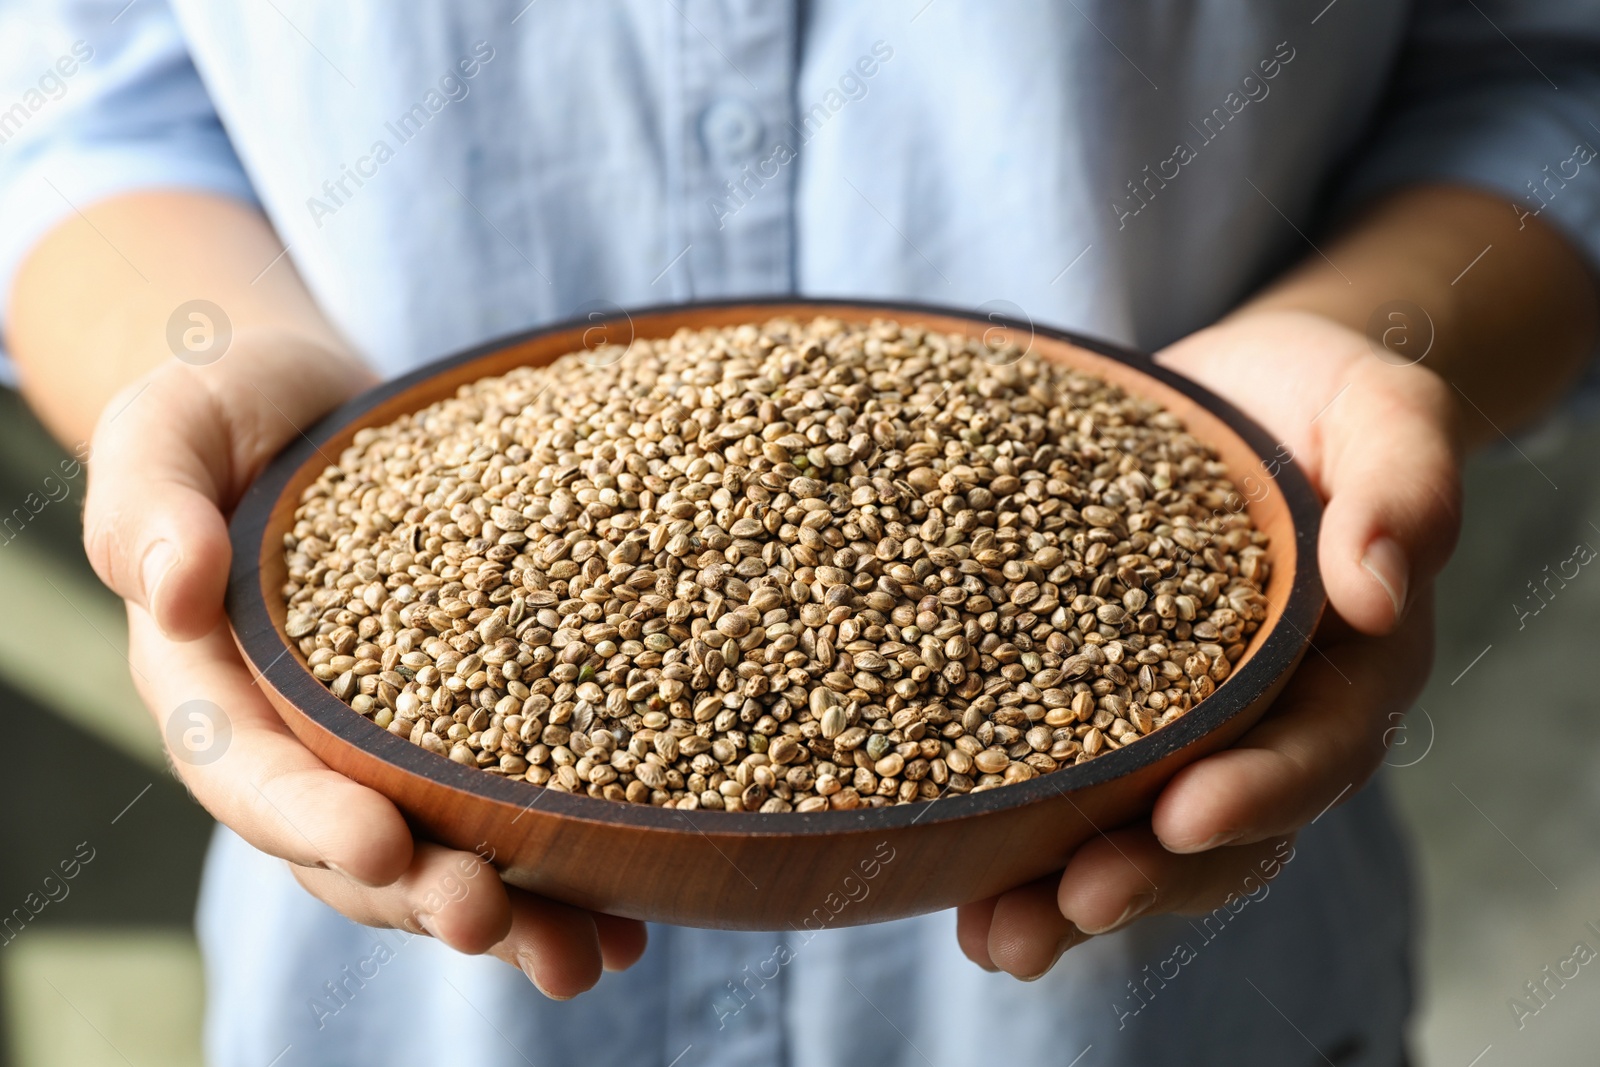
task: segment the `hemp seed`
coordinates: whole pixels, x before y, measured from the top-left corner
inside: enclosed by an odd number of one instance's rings
[[[822,318],[680,332],[595,359],[586,352],[461,386],[454,395],[383,426],[365,428],[303,494],[285,544],[287,636],[332,693],[381,727],[467,767],[592,797],[689,809],[777,812],[877,807],[1014,784],[1125,746],[1183,716],[1227,679],[1266,614],[1266,537],[1253,527],[1221,461],[1165,409],[1090,375],[968,338],[890,321],[860,325]]]

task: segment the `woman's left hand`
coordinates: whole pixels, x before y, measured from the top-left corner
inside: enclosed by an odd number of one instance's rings
[[[1281,441],[1279,460],[1293,456],[1326,502],[1317,556],[1332,608],[1295,676],[1264,719],[1231,748],[1184,767],[1158,795],[1149,819],[1098,835],[1077,849],[1063,872],[959,909],[957,934],[964,952],[981,966],[1029,980],[1042,975],[1072,946],[1152,914],[1204,914],[1246,888],[1246,878],[1272,878],[1294,833],[1358,790],[1382,760],[1386,741],[1427,679],[1432,655],[1431,581],[1453,550],[1460,517],[1459,458],[1453,390],[1430,370],[1380,360],[1361,334],[1319,316],[1295,311],[1241,312],[1164,350],[1157,359],[1236,404]]]

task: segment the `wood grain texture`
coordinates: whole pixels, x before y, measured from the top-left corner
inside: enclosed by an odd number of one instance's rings
[[[1304,653],[1326,602],[1315,564],[1320,501],[1292,462],[1269,479],[1260,462],[1277,448],[1265,432],[1225,402],[1138,353],[1026,323],[998,323],[1040,356],[1093,373],[1162,404],[1220,453],[1237,485],[1247,485],[1251,518],[1270,535],[1269,615],[1230,678],[1186,716],[1145,739],[1080,765],[996,790],[880,809],[802,814],[683,812],[560,793],[454,764],[378,727],[348,708],[315,679],[285,637],[283,540],[302,492],[362,427],[380,425],[454,393],[457,386],[522,365],[541,365],[581,347],[668,335],[677,330],[825,314],[860,323],[883,317],[976,337],[997,328],[997,320],[928,306],[787,299],[673,306],[560,325],[495,342],[442,360],[364,394],[329,415],[279,455],[247,492],[232,518],[233,561],[227,608],[237,643],[266,695],[299,739],[329,766],[393,799],[421,836],[461,849],[489,850],[507,882],[573,904],[632,918],[711,928],[764,929],[854,925],[931,912],[989,896],[1057,869],[1084,839],[1146,814],[1158,790],[1182,766],[1230,744],[1261,717]]]

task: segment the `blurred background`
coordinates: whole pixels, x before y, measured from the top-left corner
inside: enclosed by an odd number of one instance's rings
[[[1408,720],[1394,732],[1385,775],[1413,839],[1423,920],[1418,957],[1423,1000],[1415,1032],[1418,1067],[1592,1066],[1600,984],[1600,944],[1600,720],[1594,713],[1600,681],[1591,672],[1600,622],[1600,480],[1589,458],[1600,452],[1600,424],[1565,418],[1473,461],[1463,541],[1438,590],[1439,643],[1433,680]],[[11,392],[0,390],[0,602],[14,613],[0,629],[0,685],[19,743],[0,748],[0,799],[13,816],[0,824],[6,862],[0,868],[0,1054],[11,1067],[198,1065],[203,988],[191,922],[210,820],[167,772],[155,728],[129,682],[121,606],[96,580],[81,551],[78,521],[85,478],[61,479],[65,457]]]

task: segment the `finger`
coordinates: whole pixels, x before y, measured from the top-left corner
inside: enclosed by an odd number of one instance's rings
[[[427,933],[459,952],[483,954],[505,939],[512,927],[512,905],[497,872],[473,853],[450,850],[436,844],[418,843],[409,868],[390,884],[380,888],[362,885],[337,872],[289,865],[295,877],[307,890],[353,921],[369,926],[403,929],[413,933]]]
[[[1100,835],[1078,849],[1062,874],[1054,901],[1062,918],[1088,934],[1100,935],[1122,928],[1139,918],[1161,913],[1198,914],[1222,905],[1229,896],[1257,895],[1293,856],[1291,837],[1276,837],[1252,844],[1219,849],[1195,855],[1178,855],[1167,851],[1146,825]]]
[[[1036,980],[1050,970],[1065,951],[1086,939],[1086,935],[1063,915],[1057,903],[1058,876],[1052,875],[1001,894],[995,901],[987,937],[987,953],[995,967],[1023,980]]]
[[[1357,366],[1345,395],[1329,406],[1323,417],[1320,481],[1328,498],[1319,539],[1318,558],[1323,581],[1334,610],[1357,630],[1370,634],[1389,633],[1403,616],[1414,592],[1441,570],[1455,544],[1461,513],[1459,456],[1450,436],[1440,428],[1449,424],[1450,388],[1430,371],[1372,360]]]
[[[957,942],[963,953],[973,962],[986,971],[995,972],[999,970],[989,954],[989,935],[994,911],[998,898],[993,897],[959,907],[957,913]]]
[[[552,999],[567,1000],[593,987],[602,974],[603,950],[595,916],[585,910],[513,889],[509,891],[512,919],[509,935],[490,949],[492,954],[520,968],[541,992]]]
[[[647,948],[647,929],[644,923],[635,920],[597,913],[593,915],[600,941],[604,969],[608,971],[623,971],[637,963]]]
[[[593,986],[602,970],[622,970],[636,962],[646,946],[645,926],[638,921],[593,914],[508,887],[493,868],[476,855],[429,843],[418,844],[411,866],[397,881],[382,888],[363,886],[338,873],[290,865],[296,879],[310,892],[350,919],[364,925],[404,929],[416,934],[427,933],[455,950],[469,954],[489,953],[523,970],[541,991],[555,999],[566,999]]]
[[[144,608],[128,605],[130,658],[135,686],[164,728],[175,772],[208,811],[258,849],[301,865],[334,867],[369,885],[386,885],[403,875],[413,862],[411,833],[399,811],[385,797],[327,768],[296,739],[260,693],[223,627],[191,642],[173,642],[163,637]],[[209,723],[219,746],[226,737],[226,747],[198,755],[172,743],[187,724],[169,730],[171,718],[197,700],[207,702],[220,722]]]
[[[147,609],[165,634],[184,641],[208,633],[219,620],[231,551],[223,515],[262,465],[318,417],[371,381],[369,370],[300,339],[239,332],[229,358],[215,365],[192,366],[176,361],[161,366],[127,388],[107,406],[93,435],[85,509],[85,546],[97,574],[119,595]]]
[[[228,476],[229,445],[226,428],[204,390],[194,382],[195,367],[176,372],[164,368],[127,389],[109,404],[93,437],[84,515],[85,545],[90,561],[102,581],[124,598],[147,609],[165,634],[189,640],[213,629],[219,620],[231,551],[219,502]]]
[[[1244,735],[1234,747],[1198,761],[1178,772],[1158,797],[1151,816],[1151,826],[1169,851],[1189,853],[1288,833],[1319,817],[1331,804],[1354,795],[1383,758],[1385,734],[1421,690],[1431,663],[1432,597],[1425,588],[1397,633],[1385,638],[1351,637],[1309,652],[1270,715]]]

